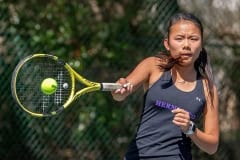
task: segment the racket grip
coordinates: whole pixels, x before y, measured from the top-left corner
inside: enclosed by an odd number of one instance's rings
[[[118,83],[101,83],[101,91],[113,91],[117,89],[121,89],[122,87],[122,85]]]

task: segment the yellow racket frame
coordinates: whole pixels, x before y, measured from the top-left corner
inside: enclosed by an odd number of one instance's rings
[[[102,83],[93,82],[88,80],[75,71],[70,65],[64,62],[64,66],[68,71],[71,78],[72,85],[71,86],[71,92],[69,97],[68,100],[67,100],[59,111],[60,111],[67,108],[70,104],[71,103],[79,97],[89,92],[91,92],[101,90],[102,86]],[[50,57],[54,60],[58,61],[59,60],[58,57],[55,56],[42,53],[37,53],[27,57],[21,61],[20,61],[15,70],[12,79],[12,89],[13,95],[17,102],[23,110],[33,116],[38,117],[46,117],[55,115],[59,112],[54,111],[49,113],[50,114],[39,113],[35,113],[30,111],[25,107],[24,106],[19,99],[16,92],[16,84],[17,74],[22,65],[27,61],[28,61],[33,58],[40,57],[46,57],[46,56]],[[86,87],[80,90],[75,93],[75,82],[76,80],[85,85]],[[120,84],[118,88],[121,88]]]

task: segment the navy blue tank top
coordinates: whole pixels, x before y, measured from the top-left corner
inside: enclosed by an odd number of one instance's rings
[[[198,78],[197,79],[196,87],[192,91],[188,92],[181,91],[173,84],[172,80],[171,71],[167,71],[163,73],[160,79],[155,82],[147,91],[144,96],[144,105],[137,132],[132,142],[129,146],[128,150],[125,156],[125,160],[137,160],[143,158],[155,158],[163,156],[180,155],[188,160],[191,159],[191,140],[186,135],[182,133],[180,127],[179,127],[172,123],[173,117],[173,113],[170,111],[177,108],[182,108],[190,113],[191,120],[195,122],[199,119],[202,114],[206,101],[205,99],[202,80]]]

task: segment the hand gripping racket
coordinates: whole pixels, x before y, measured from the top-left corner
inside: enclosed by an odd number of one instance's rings
[[[85,78],[75,71],[66,63],[55,56],[46,54],[35,54],[28,56],[20,61],[13,72],[11,86],[12,94],[14,98],[20,107],[25,111],[33,116],[40,117],[46,117],[55,115],[59,113],[65,109],[75,100],[79,97],[87,93],[95,91],[113,91],[122,88],[122,85],[115,83],[99,83],[90,81]],[[85,88],[76,91],[76,80],[82,84],[83,84]]]

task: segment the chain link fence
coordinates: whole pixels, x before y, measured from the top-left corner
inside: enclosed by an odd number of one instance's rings
[[[35,118],[22,111],[14,101],[11,95],[11,77],[14,69],[19,60],[30,54],[41,51],[47,51],[62,58],[78,71],[90,79],[98,81],[114,81],[118,78],[125,75],[144,57],[155,54],[162,49],[162,42],[165,32],[165,23],[172,14],[182,9],[176,0],[161,0],[157,1],[151,0],[139,1],[97,1],[93,0],[80,2],[76,1],[66,2],[62,0],[55,2],[34,1],[22,2],[6,2],[0,0],[1,4],[0,9],[0,99],[1,104],[0,111],[0,159],[5,160],[110,160],[121,160],[128,145],[136,130],[141,110],[143,94],[140,90],[123,102],[114,102],[109,93],[93,93],[84,96],[75,102],[65,111],[59,115],[49,118]],[[206,45],[211,55],[214,70],[216,74],[216,80],[220,88],[221,131],[223,133],[218,153],[212,156],[208,156],[195,147],[193,151],[194,157],[199,160],[209,159],[224,160],[237,159],[236,149],[239,145],[234,142],[240,139],[238,119],[234,112],[239,113],[238,107],[239,88],[233,84],[233,80],[239,81],[233,73],[240,74],[237,70],[239,65],[239,46],[228,46],[223,44],[219,45],[210,40],[219,38],[208,35]],[[63,28],[55,28],[58,24],[54,24],[57,18],[62,19]],[[234,55],[234,58],[218,56],[220,51]],[[51,9],[51,5],[64,6],[64,10]],[[36,23],[31,25],[22,25],[22,21]],[[76,24],[72,27],[68,21],[75,20]],[[232,124],[230,128],[225,124],[224,120]],[[26,8],[32,5],[36,8]],[[34,10],[39,6],[40,10]],[[24,18],[27,14],[29,19]],[[72,20],[69,15],[74,17]],[[223,78],[228,75],[227,79]]]

